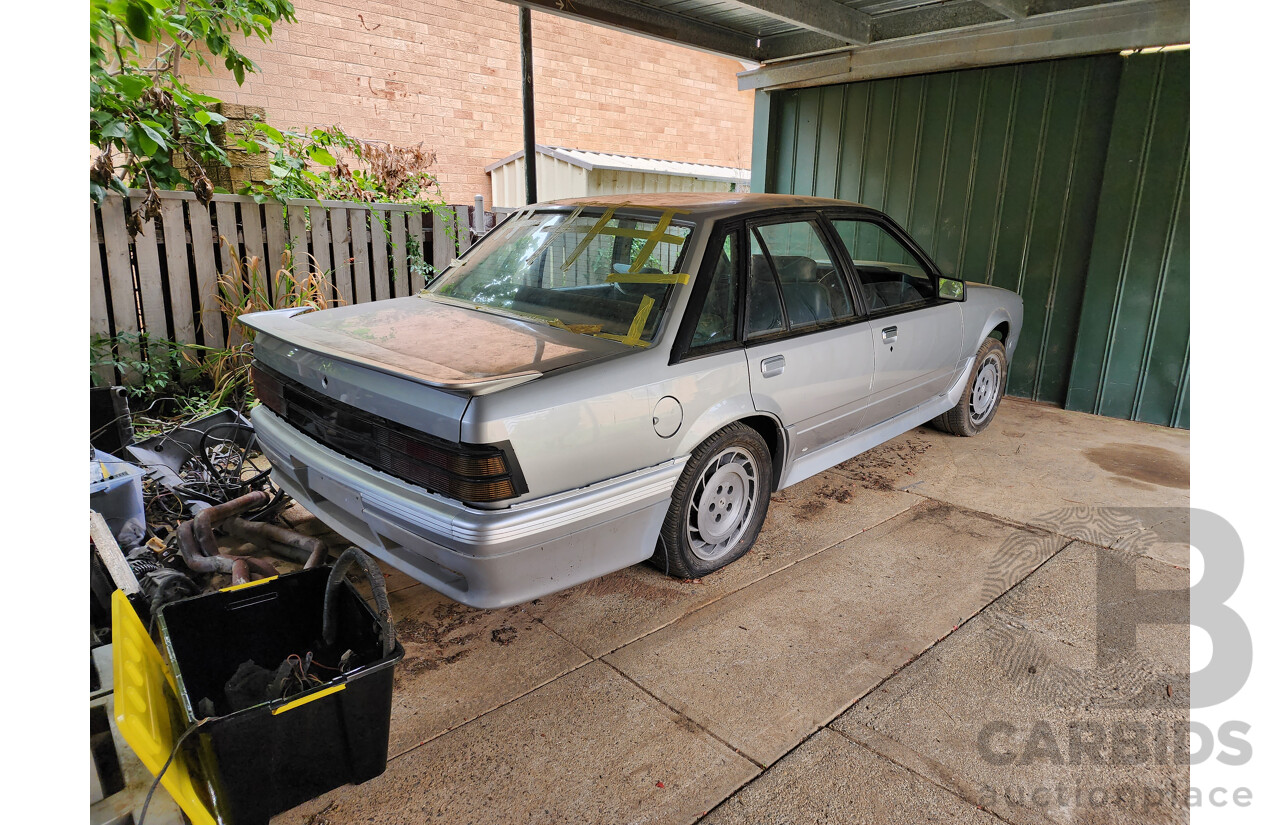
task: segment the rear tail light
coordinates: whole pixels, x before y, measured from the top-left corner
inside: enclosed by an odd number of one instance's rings
[[[255,364],[250,366],[250,376],[255,396],[266,407],[277,414],[282,416],[284,407],[283,396],[283,389],[280,381],[273,375],[260,368]]]
[[[510,449],[489,445],[472,445],[449,442],[379,417],[318,393],[255,363],[250,370],[256,396],[271,411],[305,434],[337,452],[433,492],[466,502],[489,503],[516,497],[527,490]]]

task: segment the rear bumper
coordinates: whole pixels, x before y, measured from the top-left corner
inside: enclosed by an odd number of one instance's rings
[[[263,451],[273,466],[272,478],[288,493],[343,537],[450,598],[473,607],[494,608],[528,601],[645,560],[652,554],[676,483],[686,459],[678,459],[578,489],[498,510],[479,510],[433,494],[340,455],[295,430],[261,404],[250,414]]]

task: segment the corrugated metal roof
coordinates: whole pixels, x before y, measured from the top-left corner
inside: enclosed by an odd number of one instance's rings
[[[807,0],[787,3],[756,0],[504,0],[528,8],[765,65],[740,75],[740,88],[773,88],[810,80],[857,73],[869,64],[877,67],[874,76],[902,75],[1104,52],[1141,46],[1186,42],[1189,38],[1189,0]],[[789,64],[793,59],[812,58],[807,64]]]
[[[750,170],[731,167],[654,159],[536,144],[538,152],[564,161],[589,171],[597,169],[629,172],[650,173],[728,182],[746,185],[750,180]],[[487,173],[523,157],[525,151],[521,150],[484,167]]]

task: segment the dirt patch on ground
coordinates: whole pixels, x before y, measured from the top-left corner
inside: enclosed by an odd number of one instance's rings
[[[806,521],[811,520],[821,514],[828,506],[826,502],[821,500],[811,499],[798,506],[795,513],[795,518]]]
[[[890,491],[899,489],[900,480],[905,476],[913,476],[918,457],[929,450],[931,444],[922,440],[910,438],[881,445],[837,466],[839,470],[852,478],[862,486],[875,490]]]
[[[1084,451],[1085,457],[1105,471],[1136,481],[1173,488],[1188,489],[1190,484],[1190,473],[1189,462],[1185,457],[1167,449],[1139,444],[1111,443]]]
[[[854,499],[854,494],[852,490],[846,487],[837,487],[829,485],[825,485],[817,490],[817,494],[826,499],[840,503],[848,503]]]
[[[491,643],[505,647],[515,642],[519,634],[518,623],[528,630],[533,626],[517,617],[524,612],[521,608],[507,608],[501,611],[485,611],[450,602],[436,605],[428,617],[403,619],[396,622],[396,637],[405,646],[406,654],[396,672],[398,681],[401,674],[410,675],[438,669],[465,659],[481,645]]]
[[[485,612],[453,602],[436,605],[429,619],[406,618],[396,622],[396,636],[406,647],[406,655],[398,670],[410,674],[433,670],[461,660],[472,652],[466,646],[480,636],[480,630],[467,629],[484,618]]]
[[[854,487],[837,484],[825,484],[810,491],[798,495],[783,493],[776,493],[771,498],[772,505],[788,505],[794,503],[795,507],[791,514],[794,518],[804,521],[808,521],[822,514],[828,507],[828,501],[846,504],[854,500],[856,493]],[[776,507],[769,511],[764,530],[777,526],[771,521],[779,511]]]

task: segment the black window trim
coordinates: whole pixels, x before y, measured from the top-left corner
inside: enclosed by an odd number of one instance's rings
[[[843,206],[772,208],[719,219],[709,226],[713,242],[708,245],[694,281],[669,359],[671,365],[736,349],[744,349],[807,335],[957,301],[945,301],[938,297],[938,279],[943,276],[934,262],[891,217],[873,208],[851,204]],[[756,226],[809,220],[817,224],[823,240],[834,253],[833,264],[849,290],[855,315],[794,330],[787,329],[745,341],[747,311],[747,259],[749,255],[746,232]],[[934,283],[935,295],[930,300],[871,312],[864,300],[856,268],[834,224],[835,220],[862,220],[880,225],[923,263]],[[735,276],[739,288],[735,301],[737,314],[734,338],[722,343],[691,347],[692,338],[708,292],[719,249],[725,237],[736,232],[740,259],[735,264]]]

